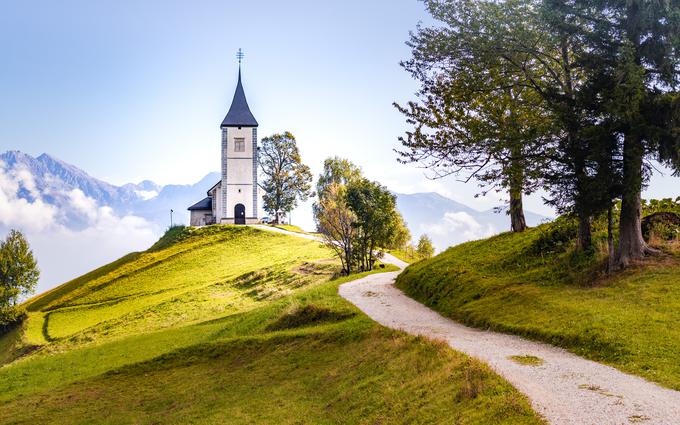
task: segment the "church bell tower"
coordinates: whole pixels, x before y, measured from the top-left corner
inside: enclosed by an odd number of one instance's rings
[[[237,55],[239,62],[239,68],[237,85],[232,102],[227,114],[221,124],[221,187],[217,194],[215,209],[217,223],[234,224],[249,224],[258,222],[258,214],[257,195],[258,191],[257,178],[258,159],[257,154],[257,131],[258,123],[251,112],[246,99],[242,83],[241,72],[241,61],[243,54],[240,49]]]

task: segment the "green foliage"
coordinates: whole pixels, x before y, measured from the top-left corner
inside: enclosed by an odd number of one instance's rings
[[[258,153],[260,167],[264,177],[262,187],[265,192],[263,199],[265,211],[275,216],[275,223],[279,223],[280,214],[288,212],[296,207],[298,199],[305,202],[310,195],[312,176],[309,167],[303,164],[296,143],[295,137],[289,132],[266,137],[261,140],[261,148]]]
[[[399,259],[409,264],[421,260],[417,253],[416,249],[411,242],[401,249],[393,250],[388,250],[389,253]]]
[[[659,199],[642,200],[642,213],[643,217],[659,212],[670,212],[680,214],[680,196],[674,199],[670,198]]]
[[[347,186],[346,197],[347,206],[357,216],[354,225],[356,232],[356,236],[353,243],[353,259],[360,271],[371,270],[376,259],[376,250],[382,247],[391,247],[403,242],[405,225],[396,207],[396,198],[387,188],[375,182],[363,178],[352,182]]]
[[[431,170],[435,178],[454,173],[509,192],[512,230],[523,230],[522,195],[542,186],[548,194],[546,201],[561,213],[573,213],[579,222],[577,248],[584,251],[592,248],[590,219],[608,210],[615,199],[621,199],[617,264],[622,267],[650,252],[640,234],[639,202],[642,186],[650,174],[644,160],[652,158],[680,171],[679,107],[680,55],[680,4],[589,0],[573,2],[554,0],[424,0],[426,7],[436,22],[432,25],[419,27],[411,36],[412,58],[401,64],[420,84],[417,100],[405,106],[396,105],[412,127],[401,140],[401,162],[418,162]]]
[[[327,194],[329,187],[334,184],[345,186],[353,182],[362,178],[362,173],[361,169],[349,160],[337,156],[328,158],[324,162],[323,169],[317,180],[317,195],[319,199],[324,198]]]
[[[523,70],[541,61],[524,61],[524,68],[518,67],[512,56],[518,51],[509,46],[507,40],[533,38],[541,40],[533,30],[527,2],[509,1],[500,2],[463,0],[449,1],[425,0],[425,4],[435,21],[433,25],[420,27],[412,33],[408,45],[412,50],[412,57],[401,64],[420,85],[416,100],[404,106],[394,103],[412,128],[399,138],[403,150],[399,151],[400,161],[406,163],[416,162],[427,168],[435,179],[455,174],[468,181],[474,179],[480,182],[481,192],[508,190],[511,196],[509,204],[513,229],[520,232],[526,227],[521,198],[540,186],[548,157],[553,154],[554,114],[543,103],[540,92],[529,82]],[[545,47],[535,42],[531,45],[539,49]],[[534,80],[543,75],[538,72]]]
[[[23,326],[0,338],[0,402],[0,421],[20,424],[49,423],[345,423],[429,423],[452,419],[464,424],[537,424],[542,422],[516,390],[486,367],[443,345],[382,328],[338,295],[338,285],[369,273],[335,279],[338,263],[329,259],[331,252],[312,241],[240,226],[211,226],[194,230],[153,251],[133,254],[32,300],[28,319]],[[40,349],[25,345],[43,331],[47,333]],[[464,391],[473,395],[458,400],[456,395]],[[473,392],[464,389],[471,381]]]
[[[672,353],[680,352],[680,329],[675,325],[680,319],[680,258],[675,253],[643,268],[633,268],[608,278],[604,277],[603,250],[575,253],[575,223],[573,219],[561,218],[555,222],[542,225],[520,234],[505,233],[485,240],[458,245],[428,260],[412,264],[398,277],[397,285],[408,294],[445,315],[472,326],[520,335],[566,348],[582,356],[611,365],[676,389],[680,389],[680,367]],[[602,246],[600,241],[606,239],[606,231],[596,224],[595,247]]]
[[[642,213],[643,217],[642,228],[643,235],[647,241],[651,242],[670,241],[678,240],[680,237],[680,197],[675,199],[667,198],[659,200],[654,199],[648,200],[642,200]]]
[[[393,220],[392,227],[393,225],[392,235],[389,241],[388,240],[389,245],[385,246],[385,248],[398,250],[405,249],[407,245],[411,239],[411,235],[406,223],[400,213],[396,212],[398,213],[393,215]]]
[[[416,251],[419,257],[423,259],[427,259],[431,257],[434,253],[434,247],[430,238],[424,233],[419,239]]]
[[[680,238],[680,225],[672,223],[664,222],[659,222],[651,224],[648,235],[646,235],[648,239],[653,238],[662,239],[660,240],[669,241],[676,240]]]
[[[394,195],[377,182],[370,181],[362,177],[360,169],[349,161],[335,157],[327,159],[324,163],[324,169],[319,178],[318,188],[319,200],[314,206],[314,213],[318,228],[328,247],[334,250],[341,261],[345,272],[350,273],[356,270],[362,271],[371,270],[375,262],[382,253],[381,249],[402,249],[411,238],[407,226],[397,209]]]
[[[540,236],[533,241],[528,249],[522,254],[532,256],[553,256],[557,254],[561,254],[573,247],[573,242],[577,235],[577,221],[571,217],[565,216],[561,216],[551,223],[550,226],[541,226],[537,228]]]
[[[17,310],[16,306],[20,297],[31,294],[34,290],[39,278],[40,273],[35,259],[27,241],[22,233],[16,230],[11,230],[4,241],[0,245],[0,328],[20,321],[25,315],[22,309]]]
[[[25,309],[19,306],[13,307],[7,307],[0,309],[0,336],[12,331],[14,329],[18,327],[21,323],[27,316]]]
[[[325,245],[334,251],[337,257],[340,259],[343,273],[348,274],[354,272],[354,256],[353,251],[355,243],[357,217],[349,207],[346,200],[346,187],[336,183],[332,183],[324,192],[322,197],[319,198],[319,202],[315,204],[314,211],[315,219],[317,223],[317,229],[322,236]]]

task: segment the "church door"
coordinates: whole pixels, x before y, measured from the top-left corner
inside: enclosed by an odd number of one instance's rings
[[[235,220],[235,224],[246,224],[245,210],[245,206],[244,205],[239,203],[235,205],[234,212]]]

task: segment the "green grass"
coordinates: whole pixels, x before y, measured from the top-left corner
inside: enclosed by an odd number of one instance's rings
[[[147,252],[134,253],[27,302],[30,317],[23,327],[0,338],[0,400],[0,423],[32,424],[41,423],[208,423],[392,423],[531,424],[542,423],[517,391],[486,367],[442,344],[382,328],[337,294],[338,285],[363,275],[336,278],[339,267],[329,251],[317,242],[245,227],[213,226],[200,229],[173,229]],[[391,265],[379,271],[396,270]]]
[[[449,249],[436,257],[410,266],[398,277],[397,286],[416,299],[454,319],[472,326],[520,335],[564,347],[582,356],[609,364],[628,372],[640,375],[675,389],[680,389],[680,325],[680,257],[670,253],[643,266],[637,266],[610,278],[603,278],[601,274],[602,257],[598,255],[577,255],[572,252],[574,230],[567,220],[560,220],[518,234],[506,233],[485,240],[466,243]],[[602,244],[599,234],[595,243]]]
[[[532,355],[516,355],[508,357],[517,363],[528,366],[539,366],[544,363],[543,359]]]
[[[284,230],[290,231],[290,232],[306,234],[308,233],[298,226],[293,225],[281,224],[271,224],[270,226]]]

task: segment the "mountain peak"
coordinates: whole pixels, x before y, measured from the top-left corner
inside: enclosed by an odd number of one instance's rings
[[[36,160],[33,157],[21,151],[17,150],[9,150],[4,153],[0,155],[0,159],[9,165],[13,165],[17,163],[29,163]]]

